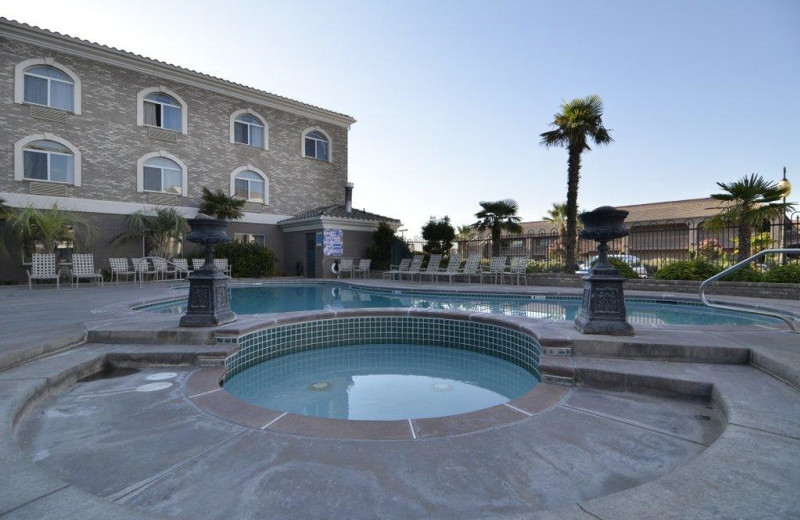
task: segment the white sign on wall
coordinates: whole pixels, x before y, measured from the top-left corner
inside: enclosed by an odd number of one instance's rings
[[[343,253],[343,231],[340,229],[323,229],[323,252],[324,256],[342,257]]]

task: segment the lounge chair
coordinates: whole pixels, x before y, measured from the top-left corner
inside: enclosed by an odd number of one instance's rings
[[[343,258],[339,260],[339,272],[338,277],[341,278],[344,273],[349,273],[351,279],[353,276],[354,271],[353,258]]]
[[[150,264],[146,258],[131,258],[132,264],[137,277],[139,278],[140,282],[144,281],[146,275],[150,275],[157,276],[158,272],[153,268],[151,268]]]
[[[95,270],[93,256],[92,254],[72,254],[72,261],[71,280],[74,285],[78,285],[81,278],[98,280],[100,285],[103,286],[103,276],[100,269]]]
[[[460,267],[461,261],[461,257],[459,253],[454,253],[450,255],[447,267],[443,270],[438,270],[437,272],[425,273],[425,274],[434,278],[434,281],[438,281],[438,276],[444,276],[449,277],[449,283],[453,283],[453,277],[459,274]]]
[[[424,259],[424,255],[415,255],[411,262],[407,271],[399,272],[397,273],[398,279],[402,279],[404,276],[408,275],[413,282],[414,276],[420,272],[421,266]]]
[[[357,273],[361,273],[363,278],[368,278],[370,271],[371,259],[361,259],[358,265],[353,270],[353,276]]]
[[[203,258],[193,258],[192,261],[192,268],[195,272],[196,271],[202,268],[205,263],[205,259]]]
[[[152,257],[151,259],[154,269],[157,273],[157,277],[161,277],[162,280],[166,280],[168,275],[172,275],[173,279],[177,279],[177,270],[174,265],[170,265],[170,262],[163,258],[159,257]]]
[[[481,257],[477,255],[473,255],[468,258],[464,266],[457,274],[452,276],[464,276],[466,282],[471,282],[471,277],[474,275],[481,276],[480,265]]]
[[[29,281],[29,290],[32,290],[32,280],[45,280],[52,279],[56,281],[57,288],[60,288],[59,275],[56,265],[55,254],[33,254],[31,269],[27,272]]]
[[[425,269],[420,269],[419,273],[420,284],[422,280],[423,275],[432,275],[439,272],[439,266],[441,262],[443,255],[441,254],[431,254],[427,265]],[[413,274],[412,277],[413,280]]]
[[[188,276],[189,270],[188,260],[184,258],[176,258],[171,261],[175,267],[175,274],[176,278],[181,278],[181,275]]]
[[[525,280],[525,285],[527,285],[527,269],[528,259],[525,257],[511,257],[509,271],[505,271],[502,275],[503,277],[508,276],[510,281],[516,276],[516,285],[520,285],[520,277]]]
[[[481,283],[483,283],[483,277],[484,275],[492,277],[493,281],[492,283],[497,283],[498,278],[502,285],[502,276],[505,269],[508,257],[492,257],[490,261],[489,271],[483,271],[480,275]]]
[[[215,267],[220,271],[229,276],[231,276],[231,266],[226,258],[215,258],[213,262]]]
[[[383,277],[384,279],[388,277],[394,280],[394,275],[398,273],[407,271],[409,267],[412,260],[411,258],[405,258],[401,260],[399,265],[394,266],[390,266],[390,270],[383,273]]]
[[[135,281],[136,276],[136,272],[130,269],[129,263],[127,258],[109,258],[109,262],[111,270],[112,279],[115,279],[117,284],[119,283],[119,275],[129,276],[133,276]]]

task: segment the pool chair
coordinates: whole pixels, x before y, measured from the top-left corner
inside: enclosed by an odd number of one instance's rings
[[[411,281],[413,281],[415,275],[419,273],[424,259],[424,255],[415,255],[411,262],[407,271],[399,272],[397,273],[398,279],[402,279],[406,276],[409,276]]]
[[[189,270],[188,260],[184,258],[176,258],[171,261],[175,267],[175,277],[180,278],[183,276],[188,276]]]
[[[348,273],[351,279],[353,277],[354,271],[354,266],[352,258],[343,258],[339,260],[338,278],[341,278],[344,273]]]
[[[93,255],[91,254],[72,254],[72,261],[71,280],[73,285],[79,286],[80,279],[92,279],[99,281],[99,285],[103,287],[103,276],[100,269],[95,270],[94,266]]]
[[[505,269],[508,257],[492,257],[490,261],[489,270],[487,271],[482,271],[480,274],[480,279],[482,284],[484,275],[492,277],[493,283],[497,283],[498,278],[502,285],[502,276]]]
[[[422,282],[422,278],[426,275],[431,276],[439,272],[439,266],[441,262],[443,255],[441,254],[431,254],[427,265],[425,269],[420,269],[419,276],[420,282]]]
[[[32,280],[47,280],[51,279],[56,281],[57,288],[60,288],[59,275],[56,265],[55,254],[33,254],[32,259],[31,270],[27,271],[29,282],[29,290],[32,290]]]
[[[368,278],[369,276],[371,263],[371,259],[361,259],[358,264],[353,270],[353,276],[357,273],[361,273],[362,278]]]
[[[192,269],[195,271],[201,269],[205,262],[205,258],[193,258],[192,261]]]
[[[395,274],[407,271],[409,267],[411,262],[411,258],[405,258],[401,260],[399,265],[394,266],[390,266],[390,270],[383,272],[383,279],[389,278],[393,279]]]
[[[161,278],[162,280],[166,280],[168,275],[172,275],[172,279],[177,279],[177,274],[178,270],[165,259],[160,257],[152,257],[151,259],[154,269],[157,273],[157,278]]]
[[[516,276],[516,285],[520,285],[520,277],[525,281],[525,285],[527,285],[527,271],[528,259],[525,257],[511,257],[509,270],[502,273],[502,277],[509,277],[509,281],[513,280]]]
[[[134,276],[135,281],[136,272],[130,269],[129,263],[127,258],[109,258],[109,264],[111,269],[111,273],[112,279],[116,280],[116,284],[119,284],[119,278],[121,275],[126,276]]]
[[[455,275],[452,277],[459,276],[463,276],[466,282],[471,282],[471,278],[473,275],[480,276],[480,263],[481,259],[480,256],[469,256],[463,268]]]
[[[459,275],[460,273],[461,256],[457,252],[450,255],[447,267],[443,270],[438,270],[437,272],[427,273],[426,271],[425,275],[434,277],[434,281],[438,281],[438,276],[448,277],[451,285],[453,281],[453,277]]]
[[[150,264],[146,258],[131,258],[131,260],[136,276],[142,283],[145,279],[145,276],[150,275],[154,277],[159,273],[153,268],[151,268]]]
[[[220,271],[228,276],[231,276],[231,266],[226,258],[216,258],[213,262],[215,267]]]

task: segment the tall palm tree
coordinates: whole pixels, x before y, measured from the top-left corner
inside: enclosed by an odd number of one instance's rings
[[[604,145],[613,141],[607,129],[603,125],[602,119],[603,111],[603,103],[600,97],[595,94],[562,103],[560,112],[555,114],[553,122],[549,124],[554,129],[540,134],[542,145],[548,148],[558,146],[568,149],[568,173],[566,243],[566,272],[574,272],[576,266],[575,261],[577,230],[577,198],[581,164],[581,154],[590,149],[589,140],[598,145]]]
[[[211,216],[216,216],[217,219],[234,220],[244,217],[241,209],[246,202],[246,200],[228,196],[222,189],[218,189],[212,193],[205,185],[202,189],[202,202],[198,210],[201,213]]]
[[[500,256],[500,240],[501,232],[505,231],[509,233],[522,233],[522,228],[519,224],[521,218],[517,216],[518,206],[514,200],[507,199],[505,200],[488,202],[483,200],[479,204],[483,209],[474,215],[480,220],[472,226],[481,231],[490,230],[492,239],[492,256]]]
[[[713,230],[720,230],[732,225],[737,227],[738,241],[739,247],[736,261],[743,261],[751,255],[751,238],[754,229],[758,229],[765,222],[779,217],[795,205],[791,203],[784,204],[780,202],[785,195],[785,190],[779,187],[776,183],[765,180],[760,175],[753,173],[748,177],[746,176],[734,182],[729,183],[717,182],[723,193],[712,194],[711,198],[728,203],[719,208],[720,212],[708,221],[708,227]]]
[[[134,240],[142,240],[143,255],[146,253],[146,245],[149,246],[148,254],[159,257],[171,258],[173,240],[179,239],[188,228],[186,221],[182,215],[173,208],[159,208],[153,211],[140,210],[126,216],[126,230],[112,241],[112,245],[117,245]]]

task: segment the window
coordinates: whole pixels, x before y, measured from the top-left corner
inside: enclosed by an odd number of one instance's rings
[[[252,202],[265,203],[265,180],[259,175],[252,171],[242,171],[235,176],[235,187],[234,196]]]
[[[234,142],[249,145],[255,147],[264,148],[264,126],[258,118],[252,115],[246,114],[242,114],[235,118],[234,125]]]
[[[51,58],[29,59],[19,63],[15,67],[14,103],[42,106],[73,113],[77,115],[81,114],[81,82],[79,78],[72,70]]]
[[[26,137],[16,142],[14,146],[14,179],[20,181],[33,181],[63,183],[81,186],[81,155],[77,148],[67,141],[51,134],[46,133]]]
[[[26,69],[24,75],[24,102],[41,105],[72,112],[74,108],[74,84],[71,78],[63,72],[50,66],[38,65]]]
[[[151,126],[177,131],[182,131],[182,108],[180,103],[170,96],[159,92],[149,94],[144,97],[144,125]]]
[[[313,129],[304,133],[303,156],[317,159],[325,161],[329,161],[329,138],[319,130]]]
[[[250,244],[257,244],[265,248],[265,235],[248,234],[236,233],[234,235],[234,240],[238,242]]]
[[[143,191],[160,192],[181,195],[183,194],[183,169],[173,160],[163,157],[154,157],[145,161],[143,167]]]

